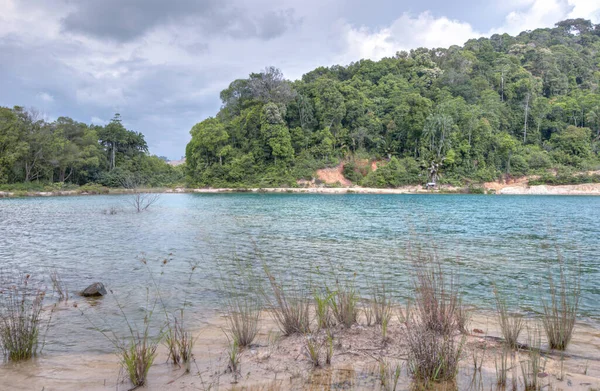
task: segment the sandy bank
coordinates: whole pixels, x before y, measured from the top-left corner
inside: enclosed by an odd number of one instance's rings
[[[206,194],[229,193],[282,193],[305,194],[441,194],[468,193],[467,188],[447,186],[429,190],[419,186],[405,186],[397,188],[368,188],[356,187],[335,187],[273,188],[176,188],[172,189],[156,188],[142,189],[141,192],[170,194],[177,193],[193,193]],[[510,184],[503,184],[496,182],[486,183],[482,186],[488,194],[505,195],[593,195],[600,196],[600,183],[571,185],[558,185],[554,186],[546,185],[529,186],[524,181]],[[38,192],[22,192],[0,191],[0,198],[29,197],[70,196],[85,195],[92,195],[96,194],[73,190],[68,191]],[[130,194],[132,190],[120,189],[110,189],[109,194]]]
[[[314,368],[307,357],[305,343],[306,337],[302,335],[283,337],[268,313],[262,313],[258,337],[251,347],[241,352],[241,368],[237,381],[227,369],[227,338],[222,330],[227,326],[223,317],[210,319],[196,331],[195,360],[188,375],[183,369],[167,363],[165,346],[160,345],[158,356],[149,373],[148,384],[143,390],[206,390],[211,389],[236,390],[321,390],[340,389],[365,390],[380,389],[379,363],[383,360],[390,365],[401,365],[400,389],[408,389],[411,381],[406,369],[406,346],[403,323],[394,314],[389,328],[386,340],[382,340],[380,326],[365,326],[364,319],[350,328],[334,326],[334,352],[331,365]],[[87,353],[55,355],[48,353],[34,360],[21,363],[0,363],[0,390],[129,390],[131,385],[120,370],[116,355]],[[575,391],[589,390],[600,386],[600,342],[597,329],[585,324],[577,324],[572,342],[565,355],[562,367],[560,353],[548,352],[543,354],[544,367],[539,376],[544,389],[567,389]],[[498,338],[497,320],[493,314],[480,313],[473,318],[469,328],[471,333],[465,336],[457,386],[437,390],[496,389],[496,362],[503,348]],[[520,364],[528,359],[526,352],[516,352],[509,376],[521,376]],[[483,363],[481,372],[473,372],[473,356]],[[457,342],[464,337],[456,334]],[[523,390],[520,380],[518,390]]]

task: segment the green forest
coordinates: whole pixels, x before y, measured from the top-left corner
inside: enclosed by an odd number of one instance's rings
[[[379,61],[363,60],[348,65],[317,68],[296,81],[285,80],[280,70],[272,67],[233,82],[221,93],[222,107],[218,114],[195,125],[191,130],[192,139],[186,149],[186,176],[189,185],[218,187],[273,186],[297,186],[297,180],[314,178],[315,170],[344,163],[343,175],[355,184],[373,187],[392,187],[430,182],[463,185],[533,174],[539,175],[538,182],[555,183],[598,181],[598,175],[573,175],[600,169],[598,154],[600,147],[600,27],[582,19],[560,21],[553,27],[524,32],[515,37],[506,34],[470,40],[462,46],[404,51]],[[370,169],[372,161],[377,161],[377,170]]]
[[[77,186],[90,184],[111,187],[149,186],[154,187],[166,186],[183,181],[184,173],[182,168],[169,166],[165,160],[148,154],[148,147],[142,133],[128,130],[124,127],[118,113],[106,126],[87,125],[66,117],[60,117],[52,122],[46,122],[34,109],[26,110],[19,106],[12,108],[0,107],[0,188],[14,189],[20,187],[26,190],[33,189],[62,189],[70,185]]]
[[[32,109],[0,107],[0,188],[47,186],[55,187],[93,185],[122,188],[128,182],[150,187],[181,185],[223,187],[298,186],[298,180],[314,180],[317,169],[343,165],[343,175],[354,184],[371,187],[395,187],[433,182],[461,186],[536,174],[534,183],[563,184],[600,181],[600,175],[580,174],[600,170],[600,26],[579,18],[557,23],[555,27],[524,32],[515,37],[506,34],[470,40],[462,46],[404,51],[379,61],[361,60],[346,66],[319,67],[295,81],[285,80],[281,71],[273,67],[234,81],[220,95],[223,107],[216,115],[193,126],[184,166],[173,167],[157,156],[150,155],[143,134],[125,128],[118,113],[106,126],[88,125],[63,116],[50,123]]]

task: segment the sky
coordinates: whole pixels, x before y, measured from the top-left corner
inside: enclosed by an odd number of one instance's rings
[[[410,48],[461,45],[469,39],[505,32],[512,34],[541,27],[551,27],[560,20],[582,17],[600,24],[600,0],[418,0],[75,0],[0,0],[0,106],[12,107],[16,105],[37,108],[50,122],[60,116],[69,116],[81,122],[104,125],[119,111],[126,128],[144,133],[151,152],[174,160],[182,157],[193,125],[217,113],[221,105],[219,94],[232,81],[271,66],[280,68],[287,79],[294,80],[318,66],[343,65],[365,58],[376,60]]]

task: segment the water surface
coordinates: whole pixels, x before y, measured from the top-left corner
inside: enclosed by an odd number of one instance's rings
[[[435,195],[360,195],[256,194],[166,194],[145,213],[136,214],[127,203],[128,195],[5,199],[0,201],[0,266],[5,273],[17,271],[43,277],[48,286],[48,269],[57,269],[71,292],[79,291],[94,281],[103,281],[133,319],[141,315],[149,282],[147,269],[138,259],[146,258],[167,303],[174,306],[187,301],[191,320],[197,327],[218,309],[222,294],[223,279],[228,280],[235,274],[234,259],[258,272],[263,260],[279,275],[293,276],[298,282],[317,281],[316,267],[321,271],[342,267],[357,275],[357,285],[364,286],[365,277],[384,280],[399,300],[410,296],[410,261],[407,255],[409,247],[435,248],[446,266],[457,270],[465,300],[482,309],[493,309],[492,282],[507,291],[512,302],[524,311],[537,311],[544,277],[557,269],[556,246],[567,261],[578,261],[582,267],[582,317],[591,324],[600,320],[598,241],[600,234],[600,197]],[[123,331],[123,322],[111,297],[98,300],[92,309],[77,296],[70,300],[82,303],[78,308],[64,307],[55,314],[55,325],[46,351],[82,350],[107,352],[112,349],[90,323],[107,330]],[[187,283],[191,263],[198,265],[191,284]],[[118,209],[114,215],[104,213],[112,208]],[[166,267],[160,262],[169,259]]]

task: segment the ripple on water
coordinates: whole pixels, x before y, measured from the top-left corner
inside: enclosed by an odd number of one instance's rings
[[[262,257],[277,273],[293,273],[298,280],[309,279],[317,265],[324,270],[334,265],[343,266],[358,273],[358,285],[362,277],[381,272],[380,278],[390,285],[397,296],[408,297],[410,285],[409,262],[406,256],[408,245],[417,241],[427,246],[436,245],[448,265],[459,268],[465,300],[485,309],[492,305],[490,285],[494,282],[511,291],[511,299],[525,308],[535,309],[541,289],[540,281],[550,269],[556,269],[555,244],[567,259],[580,261],[583,269],[582,315],[592,320],[600,320],[600,292],[595,285],[600,275],[597,245],[600,232],[600,197],[421,195],[341,195],[271,194],[166,194],[146,213],[135,214],[126,204],[127,196],[100,196],[6,199],[0,201],[0,264],[4,270],[46,275],[49,268],[57,268],[71,293],[78,291],[99,279],[113,290],[132,318],[140,320],[140,305],[144,300],[149,276],[137,259],[144,252],[159,279],[167,303],[191,302],[190,316],[197,321],[219,304],[221,279],[233,270],[232,259],[246,261],[258,269],[261,264],[254,253],[258,248]],[[56,314],[66,321],[56,322],[58,340],[49,341],[49,350],[69,350],[76,346],[81,349],[107,351],[106,342],[94,332],[89,320],[78,311],[62,311]],[[86,312],[92,321],[107,329],[124,329],[113,302],[107,298]],[[199,262],[192,287],[185,282],[192,262]],[[172,262],[164,268],[158,262],[172,253]],[[101,213],[112,207],[120,209],[116,216]]]

